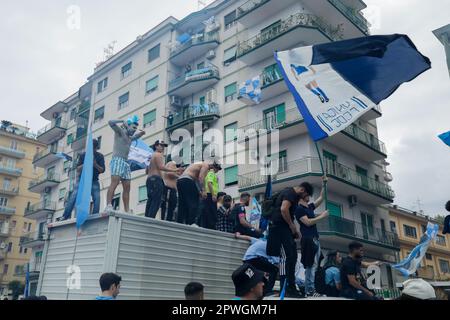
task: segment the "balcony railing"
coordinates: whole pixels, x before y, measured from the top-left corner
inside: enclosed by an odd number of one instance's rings
[[[16,208],[14,207],[0,206],[0,214],[11,215],[15,214],[16,210]]]
[[[36,203],[30,206],[25,209],[25,216],[31,215],[37,212],[42,211],[55,211],[56,209],[56,204],[55,202],[47,201],[41,201],[43,202]]]
[[[67,122],[58,120],[54,123],[51,123],[47,125],[43,128],[38,131],[37,134],[38,137],[46,133],[55,128],[66,129],[68,125]]]
[[[55,154],[58,152],[55,150],[51,150],[45,149],[35,154],[33,158],[33,163],[36,162],[41,159],[51,154]]]
[[[90,105],[91,106],[89,101],[83,101],[80,105],[78,109],[78,112],[76,113],[80,114],[90,109]]]
[[[3,237],[8,237],[10,232],[9,224],[4,222],[0,223],[0,236]],[[1,249],[0,251],[1,253]]]
[[[14,175],[15,176],[19,176],[22,174],[23,170],[23,169],[15,167],[5,165],[2,163],[0,163],[0,172],[2,172],[6,174]]]
[[[322,32],[332,40],[339,40],[343,38],[342,32],[339,27],[335,28],[332,27],[326,23],[320,18],[312,14],[300,13],[296,13],[272,28],[257,35],[245,41],[238,44],[237,57],[240,57],[253,50],[266,44],[276,38],[298,27],[305,27],[316,28]]]
[[[319,221],[317,225],[319,231],[326,234],[331,232],[348,236],[358,239],[363,240],[374,242],[392,247],[399,247],[398,236],[394,233],[382,230],[369,225],[365,225],[361,223],[335,216],[329,216],[327,219]]]
[[[55,182],[59,183],[60,181],[60,175],[55,173],[49,173],[47,174],[42,176],[35,180],[30,181],[29,188],[33,188],[33,187],[38,185],[47,181]]]
[[[19,188],[16,186],[0,186],[0,195],[2,195],[17,196],[19,193]]]
[[[19,158],[24,158],[26,153],[25,150],[12,148],[10,147],[4,146],[0,146],[0,154],[10,155],[11,156]]]
[[[188,41],[173,48],[171,52],[171,57],[172,57],[185,50],[190,47],[197,45],[210,42],[219,41],[219,33],[217,32],[210,32],[208,33],[204,33],[198,36],[193,37],[189,40]]]
[[[387,154],[386,147],[384,143],[373,135],[354,124],[349,125],[351,126],[346,127],[343,131],[364,144],[377,151],[384,154]]]
[[[256,9],[261,6],[270,1],[271,0],[250,0],[245,3],[237,9],[237,19],[238,19],[250,12]]]
[[[44,241],[45,233],[46,232],[40,231],[36,231],[32,232],[26,233],[21,237],[20,241],[21,245],[24,245],[31,242],[38,241]]]
[[[362,31],[367,35],[369,34],[369,29],[370,25],[368,21],[361,15],[355,10],[351,8],[346,5],[340,0],[327,0],[332,4],[344,15],[352,22]]]
[[[188,120],[192,120],[195,121],[195,119],[207,116],[215,116],[219,117],[220,113],[219,112],[219,106],[215,103],[209,103],[211,104],[197,105],[193,105],[186,108],[183,111],[176,114],[168,117],[168,129]]]
[[[328,176],[331,177],[336,178],[356,187],[373,193],[386,199],[392,200],[396,196],[390,186],[374,179],[360,174],[354,170],[334,161],[324,158],[324,168]],[[322,174],[319,158],[307,157],[302,159],[296,160],[288,163],[283,170],[272,176],[272,181],[274,182],[288,178],[310,174]],[[239,189],[259,187],[266,184],[267,176],[263,174],[260,170],[247,173],[239,176]]]
[[[208,67],[207,67],[200,69],[191,71],[187,73],[183,76],[175,79],[169,82],[169,91],[173,90],[191,81],[205,80],[213,78],[219,78],[219,72],[217,68],[212,66]]]

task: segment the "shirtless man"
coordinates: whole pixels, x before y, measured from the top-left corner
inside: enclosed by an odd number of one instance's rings
[[[164,163],[164,150],[168,145],[162,141],[157,140],[152,147],[155,152],[153,153],[150,164],[149,168],[147,168],[147,172],[148,176],[146,183],[147,189],[147,201],[145,215],[146,217],[155,218],[158,211],[161,206],[162,199],[164,190],[164,183],[162,177],[162,172],[166,172],[177,173],[181,171],[177,168],[171,169],[166,167]]]
[[[164,189],[161,207],[161,220],[174,221],[174,212],[177,205],[178,198],[177,195],[177,179],[180,177],[178,173],[170,172],[163,172],[163,179],[165,187]],[[166,169],[178,169],[177,165],[175,161],[171,161],[166,164]],[[167,216],[165,215],[167,210]]]
[[[178,196],[178,215],[177,222],[191,225],[195,223],[199,213],[199,208],[200,196],[205,199],[207,195],[204,184],[205,178],[211,168],[212,169],[218,168],[221,166],[215,163],[210,164],[206,162],[196,162],[198,163],[191,164],[184,172],[177,182]]]

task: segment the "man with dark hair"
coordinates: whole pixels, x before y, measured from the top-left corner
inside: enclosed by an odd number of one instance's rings
[[[93,167],[93,178],[91,190],[91,194],[93,201],[93,207],[92,214],[98,214],[100,210],[100,192],[99,175],[105,172],[105,166],[104,155],[97,151],[100,150],[98,140],[94,139],[93,142],[94,156]],[[66,204],[64,212],[62,217],[57,219],[57,221],[64,221],[70,219],[73,210],[75,206],[78,190],[78,185],[81,175],[84,163],[85,153],[79,155],[77,166],[77,182]]]
[[[235,222],[235,232],[252,237],[256,238],[260,238],[262,236],[262,232],[258,229],[254,228],[246,219],[246,211],[245,207],[250,205],[251,194],[245,192],[241,194],[240,198],[240,202],[236,204],[233,208],[231,212],[231,216],[232,216]]]
[[[263,272],[254,268],[251,264],[245,263],[233,272],[232,277],[233,282],[235,286],[235,295],[236,297],[232,300],[261,300],[263,296],[264,281],[265,277]]]
[[[349,256],[343,259],[340,271],[341,277],[341,284],[342,288],[341,293],[341,297],[358,300],[376,300],[375,294],[366,287],[366,280],[361,271],[361,267],[367,268],[372,265],[380,265],[380,262],[367,263],[362,261],[364,256],[363,244],[355,241],[349,244]]]
[[[216,230],[228,233],[234,233],[235,227],[235,222],[231,214],[232,198],[230,195],[227,195],[223,196],[223,203],[221,207],[217,210],[217,215]]]
[[[316,215],[314,210],[321,205],[324,199],[324,187],[322,189],[319,198],[318,197],[314,203],[309,203],[313,194],[313,189],[310,184],[304,183],[303,186],[306,192],[302,196],[299,201],[295,214],[297,220],[300,225],[300,231],[302,235],[301,242],[301,261],[305,269],[305,292],[306,296],[316,297],[321,295],[315,291],[315,274],[319,265],[319,261],[321,256],[321,249],[319,239],[319,235],[316,224],[320,221],[328,217],[328,210]],[[327,180],[327,179],[324,175],[323,180],[323,187]]]
[[[96,300],[115,300],[117,297],[120,291],[120,282],[122,281],[121,277],[116,274],[112,273],[106,273],[102,274],[99,280],[100,286],[102,293],[101,295],[96,297]]]
[[[222,170],[221,165],[217,165],[210,169],[205,178],[204,184],[205,188],[205,193],[201,196],[203,197],[202,206],[203,208],[201,226],[208,229],[216,229],[217,204],[217,200],[219,191],[219,184],[218,180],[217,173]]]
[[[297,261],[297,248],[295,240],[300,238],[300,233],[294,221],[295,214],[295,210],[301,197],[307,194],[312,194],[313,188],[309,183],[305,182],[300,185],[284,189],[277,197],[275,201],[275,209],[270,222],[267,249],[268,256],[280,256],[280,280],[282,287],[287,280],[286,297],[301,298],[302,296],[296,288],[295,273],[295,269]]]
[[[204,300],[204,287],[201,283],[195,282],[191,282],[186,285],[186,286],[184,290],[186,300]]]
[[[179,173],[169,172],[163,172],[164,189],[161,206],[161,220],[174,221],[175,217],[175,210],[178,202],[177,189],[176,183],[180,173],[185,170],[179,165],[177,165],[175,161],[169,161],[164,168],[173,170],[178,168],[180,171]]]

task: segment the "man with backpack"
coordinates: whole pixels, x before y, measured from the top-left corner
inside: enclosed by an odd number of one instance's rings
[[[286,280],[287,281],[286,292],[286,297],[301,298],[302,296],[296,288],[295,275],[295,268],[297,260],[297,246],[295,240],[300,238],[300,233],[294,221],[294,214],[300,198],[307,192],[305,183],[300,184],[302,185],[286,188],[282,192],[274,194],[271,198],[264,201],[262,208],[264,217],[270,218],[269,234],[267,244],[267,254],[270,256],[280,256],[280,275],[285,275],[280,283],[283,287]]]
[[[340,253],[336,251],[330,251],[327,255],[327,260],[324,266],[322,267],[319,266],[315,276],[315,288],[318,293],[323,294],[329,297],[339,297],[341,288],[340,271],[340,267],[342,260]]]

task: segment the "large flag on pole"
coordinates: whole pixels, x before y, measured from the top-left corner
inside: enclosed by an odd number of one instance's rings
[[[383,100],[389,97],[401,84],[412,80],[425,71],[431,68],[431,61],[419,52],[407,35],[395,35],[371,36],[299,48],[275,53],[275,57],[289,89],[293,95],[313,140],[317,141],[333,135],[344,129]]]
[[[93,148],[92,129],[90,129],[87,139],[87,143],[82,172],[78,186],[78,191],[76,201],[76,214],[77,212],[76,223],[77,229],[80,229],[87,219],[89,215],[90,211],[90,205],[93,173],[94,153]]]
[[[408,277],[416,272],[419,267],[422,260],[430,244],[435,238],[439,230],[439,225],[430,223],[428,223],[426,233],[422,238],[419,245],[416,246],[408,256],[408,257],[399,263],[391,267],[398,270],[403,276]]]
[[[444,133],[438,136],[446,145],[450,146],[450,131],[445,133]]]

